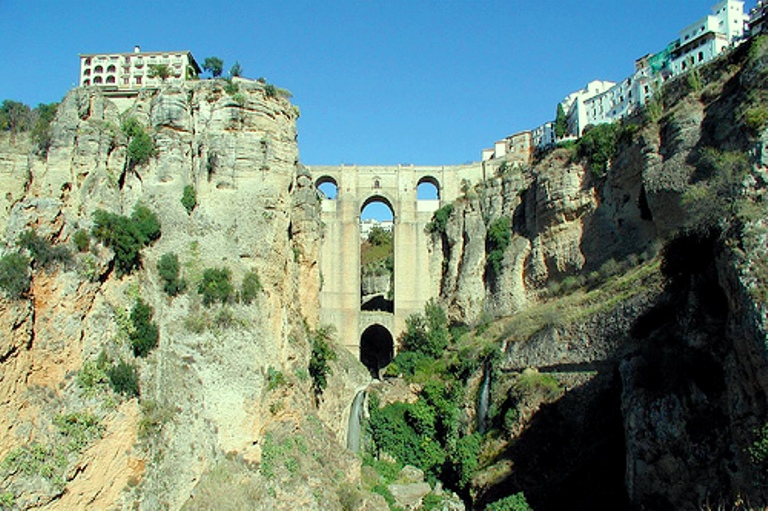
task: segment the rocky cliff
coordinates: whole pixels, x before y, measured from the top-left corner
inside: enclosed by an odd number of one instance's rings
[[[479,505],[523,490],[535,509],[592,509],[610,502],[615,508],[658,509],[701,509],[710,506],[765,506],[764,465],[754,454],[766,419],[766,324],[764,255],[766,239],[766,146],[765,101],[768,88],[766,40],[748,43],[703,69],[668,83],[643,113],[615,128],[607,170],[596,169],[580,145],[552,150],[528,168],[500,169],[496,177],[468,191],[455,205],[443,229],[434,233],[434,265],[442,272],[441,297],[455,322],[484,327],[502,346],[504,357],[495,399],[500,408],[516,402],[522,419],[509,432],[513,439],[475,482]],[[553,374],[568,391],[531,413],[513,387],[528,366]],[[499,258],[491,232],[495,221],[506,216],[512,231]]]
[[[24,140],[13,143],[6,136],[0,145],[0,173],[4,191],[0,230],[4,233],[5,253],[11,253],[20,234],[32,230],[53,247],[67,247],[73,257],[44,269],[36,260],[29,291],[20,300],[2,299],[0,355],[0,490],[3,507],[59,509],[111,508],[152,509],[240,509],[256,501],[264,509],[338,509],[340,484],[359,478],[359,461],[344,449],[344,414],[356,392],[369,379],[361,365],[342,352],[332,363],[327,390],[315,400],[308,369],[313,331],[317,328],[319,281],[317,257],[322,230],[318,220],[316,190],[298,163],[296,107],[262,83],[236,79],[230,83],[218,80],[142,92],[134,99],[114,101],[96,89],[75,89],[63,99],[51,128],[51,146],[45,158],[32,153]],[[91,238],[90,249],[79,252],[72,241],[78,231],[91,231],[96,209],[127,216],[138,202],[156,214],[161,226],[161,237],[141,252],[141,269],[126,276],[116,269],[113,249]],[[251,302],[204,305],[195,287],[208,268],[226,269],[236,290],[245,273],[256,273],[261,289]],[[135,357],[126,338],[131,336],[130,314],[137,297],[150,306],[160,343],[146,358]],[[105,360],[126,362],[137,369],[141,399],[114,393],[104,381]],[[157,266],[162,254],[176,254],[189,291],[173,297],[164,292]],[[130,134],[120,127],[133,118],[154,141],[155,153],[146,163],[132,160]],[[182,195],[191,188],[196,199],[191,208],[182,204]]]

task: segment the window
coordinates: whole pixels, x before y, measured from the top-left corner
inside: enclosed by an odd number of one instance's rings
[[[102,82],[102,77],[98,76],[94,78],[93,83],[96,84],[101,84]]]
[[[85,69],[83,73],[84,76],[90,76],[91,72],[91,70],[89,69]]]
[[[114,73],[116,71],[116,67],[114,65],[110,65],[109,67],[108,65],[107,72],[110,73]]]
[[[106,83],[111,84],[117,83],[116,82],[115,76],[111,75],[109,75],[108,77],[107,75]]]
[[[103,67],[101,65],[97,65],[94,69],[94,72],[97,73],[103,73]]]
[[[90,84],[90,80],[87,79],[83,81],[83,85],[85,86],[89,86]]]
[[[91,58],[86,58],[85,61],[85,65],[87,66],[91,65]]]
[[[142,83],[142,76],[138,76],[134,79],[136,79],[136,83],[137,85],[141,85]]]
[[[129,85],[130,83],[130,78],[129,76],[125,76],[124,78],[123,76],[123,84],[125,85]]]

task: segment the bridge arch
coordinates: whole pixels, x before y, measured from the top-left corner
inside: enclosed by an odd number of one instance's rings
[[[329,175],[325,175],[315,180],[315,186],[318,191],[322,194],[324,198],[330,200],[334,200],[337,198],[339,189],[336,179]]]
[[[359,210],[360,214],[362,214],[363,210],[368,206],[374,203],[378,202],[382,203],[388,207],[392,213],[394,222],[395,212],[394,201],[385,194],[380,192],[378,192],[369,196],[361,202]]]
[[[441,187],[438,179],[431,175],[423,175],[418,181],[416,186],[417,192],[417,199],[436,200],[441,199]]]
[[[367,327],[360,336],[360,360],[368,369],[374,378],[378,378],[380,370],[387,366],[391,361],[394,356],[394,339],[390,331],[384,326],[378,323],[374,323]]]

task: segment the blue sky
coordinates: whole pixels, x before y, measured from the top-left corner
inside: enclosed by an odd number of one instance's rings
[[[512,133],[537,126],[553,117],[558,100],[594,79],[620,80],[632,73],[634,58],[662,49],[684,27],[709,13],[716,0],[544,0],[523,2],[515,0],[261,1],[187,1],[0,0],[0,99],[15,99],[31,105],[60,100],[77,81],[78,53],[131,51],[137,43],[146,51],[190,50],[201,63],[208,56],[220,56],[228,69],[237,59],[248,78],[262,78],[292,91],[303,115],[298,124],[301,159],[305,164],[456,164],[479,159],[481,149]]]

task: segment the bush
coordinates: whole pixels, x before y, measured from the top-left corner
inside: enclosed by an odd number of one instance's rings
[[[751,459],[755,464],[762,465],[768,464],[768,422],[755,432],[756,438],[755,440],[748,449]]]
[[[277,89],[274,85],[270,84],[266,84],[264,87],[264,93],[266,97],[271,98],[275,98],[277,95]]]
[[[67,414],[60,414],[55,417],[54,422],[60,433],[67,439],[66,446],[69,452],[78,453],[82,451],[93,441],[101,437],[104,428],[93,414],[86,412],[76,412]]]
[[[74,233],[73,237],[73,241],[78,252],[87,252],[90,248],[90,237],[89,232],[83,229],[79,229]]]
[[[119,276],[128,274],[140,266],[141,262],[139,251],[146,245],[160,236],[160,225],[156,216],[145,206],[137,204],[131,218],[100,210],[95,211],[93,215],[94,223],[92,234],[95,238],[113,250],[115,254],[115,265]]]
[[[588,166],[593,175],[597,177],[603,176],[607,172],[609,163],[616,153],[619,130],[618,124],[598,124],[600,125],[586,128],[581,139],[577,142],[577,150],[579,157],[587,160]]]
[[[68,264],[71,260],[71,252],[64,246],[54,246],[49,242],[43,238],[39,237],[34,230],[27,230],[20,235],[17,244],[20,248],[28,250],[33,259],[36,266],[47,269],[51,267],[55,264]]]
[[[326,328],[319,328],[311,337],[311,345],[312,349],[308,369],[311,378],[313,382],[313,390],[316,397],[319,397],[327,386],[327,378],[332,372],[330,365],[331,361],[335,360],[337,356],[330,346],[330,331]]]
[[[160,259],[157,265],[159,274],[163,281],[163,286],[164,292],[170,296],[175,296],[185,291],[186,287],[186,282],[180,278],[180,266],[178,256],[174,253],[165,253]]]
[[[245,304],[251,304],[256,298],[262,287],[258,275],[255,271],[249,271],[244,275],[241,286],[240,297],[240,301]]]
[[[26,256],[17,252],[13,252],[0,257],[0,288],[9,299],[17,299],[21,298],[28,292],[31,282],[29,271],[29,261]]]
[[[35,119],[31,132],[31,136],[36,148],[37,153],[43,156],[46,156],[52,143],[52,134],[50,126],[55,116],[59,104],[55,103],[45,104],[41,103],[32,112]]]
[[[446,204],[434,212],[431,222],[427,226],[428,232],[435,233],[444,234],[449,219],[452,213],[454,208],[453,204]]]
[[[759,134],[768,124],[768,107],[762,105],[749,108],[744,112],[744,118],[747,128],[755,134]]]
[[[234,291],[231,281],[231,271],[227,268],[208,268],[204,270],[202,279],[198,286],[198,293],[202,295],[204,305],[209,306],[218,301],[223,304],[228,302],[232,296]]]
[[[142,300],[138,298],[135,303],[130,316],[132,326],[132,330],[129,335],[134,355],[138,357],[144,357],[148,355],[150,351],[158,345],[159,337],[159,331],[157,326],[151,321],[153,314],[152,308]]]
[[[116,364],[108,368],[106,372],[114,392],[129,397],[138,397],[140,393],[137,369],[134,365],[127,363],[122,359]]]
[[[519,493],[509,496],[489,504],[486,508],[487,511],[532,511],[532,509],[525,498],[524,493],[520,492]]]
[[[184,187],[182,196],[181,203],[189,215],[193,211],[197,204],[196,197],[196,192],[194,186],[188,185]]]
[[[490,225],[487,232],[486,243],[488,271],[493,278],[497,278],[500,274],[501,270],[501,264],[503,260],[505,252],[511,240],[511,222],[510,218],[502,216],[494,220]]]
[[[424,314],[414,314],[406,319],[406,329],[399,338],[399,342],[403,351],[417,352],[433,359],[440,358],[450,342],[450,334],[447,323],[447,319],[443,310],[434,300],[430,300],[425,306]]]
[[[128,151],[129,163],[132,165],[142,165],[148,162],[152,156],[154,156],[156,150],[154,142],[151,136],[144,132],[141,133],[132,138],[128,146]]]

